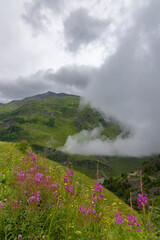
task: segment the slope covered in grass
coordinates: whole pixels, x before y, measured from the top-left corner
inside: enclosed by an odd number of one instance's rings
[[[46,156],[62,164],[66,163],[68,156],[71,160],[75,169],[84,173],[89,177],[94,178],[96,170],[96,163],[99,159],[100,165],[100,178],[109,177],[115,175],[121,175],[122,172],[135,171],[141,164],[143,160],[137,158],[133,159],[127,158],[112,158],[96,156],[79,156],[75,155],[71,156],[64,155],[54,152],[56,148],[64,145],[69,135],[73,135],[83,130],[92,130],[95,128],[100,127],[99,138],[107,138],[114,139],[122,130],[116,121],[112,119],[108,120],[104,118],[103,114],[92,108],[88,105],[82,108],[79,107],[80,100],[80,96],[68,95],[64,93],[58,94],[51,92],[46,92],[48,93],[38,95],[21,100],[13,101],[7,104],[0,105],[0,141],[16,142],[25,139],[31,144],[35,152],[46,152]]]
[[[96,110],[87,105],[83,109],[79,109],[80,97],[78,96],[63,94],[57,94],[50,92],[47,93],[38,95],[28,98],[22,100],[14,101],[8,104],[0,105],[0,140],[7,141],[18,141],[23,139],[27,139],[31,144],[37,145],[43,147],[52,147],[53,149],[63,145],[69,135],[73,135],[83,130],[91,130],[97,127],[102,127],[101,134],[107,137],[111,138],[115,138],[121,131],[121,130],[117,123],[113,122],[113,120],[107,121],[105,120],[103,115]]]
[[[0,239],[75,239],[79,240],[84,239],[98,240],[102,239],[156,239],[154,230],[149,231],[147,227],[142,223],[140,215],[132,210],[112,193],[107,190],[102,188],[102,186],[80,173],[63,167],[57,163],[35,154],[28,152],[21,154],[26,151],[21,142],[20,144],[0,142],[0,210],[1,214],[0,223]]]

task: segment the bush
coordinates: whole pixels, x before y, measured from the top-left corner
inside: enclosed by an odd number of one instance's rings
[[[26,140],[22,140],[22,141],[17,143],[17,148],[24,154],[25,154],[30,151],[30,147],[31,148],[29,144]]]

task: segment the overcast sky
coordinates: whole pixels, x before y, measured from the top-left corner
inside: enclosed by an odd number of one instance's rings
[[[95,154],[145,155],[160,152],[160,113],[159,109],[160,99],[160,21],[160,0],[81,0],[25,0],[0,0],[0,102],[4,103],[15,99],[19,99],[48,91],[71,93],[81,95],[95,106],[101,109],[107,116],[111,115],[132,129],[130,138],[125,140],[120,137],[114,142],[100,141],[90,133],[91,139],[80,143],[79,136],[69,137],[64,148],[67,151],[76,153]]]

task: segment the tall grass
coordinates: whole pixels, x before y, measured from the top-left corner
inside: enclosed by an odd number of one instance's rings
[[[47,159],[29,152],[28,156],[15,162],[12,171],[1,192],[0,201],[0,239],[49,239],[53,240],[68,239],[80,240],[91,239],[89,240],[122,239],[158,239],[151,223],[147,218],[148,214],[146,210],[147,206],[143,195],[140,202],[142,208],[143,214],[139,215],[133,209],[131,210],[122,203],[115,197],[114,202],[109,198],[98,181],[98,164],[97,167],[97,181],[92,185],[85,180],[80,178],[78,174],[71,169],[64,169],[58,165],[51,165]],[[7,187],[8,191],[6,196],[5,187]]]

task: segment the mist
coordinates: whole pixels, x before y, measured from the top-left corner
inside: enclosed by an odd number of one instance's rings
[[[129,126],[134,132],[127,139],[122,139],[120,135],[115,141],[96,139],[87,139],[82,142],[78,141],[82,134],[82,133],[73,136],[69,136],[63,149],[64,151],[76,154],[91,155],[110,155],[133,156],[144,156],[152,154],[160,153],[160,113],[159,108],[160,100],[160,96],[159,92],[160,88],[160,69],[159,65],[160,61],[160,17],[159,13],[160,5],[160,1],[157,0],[153,1],[148,1],[134,13],[133,18],[134,22],[121,39],[115,53],[111,57],[107,58],[85,90],[84,95],[87,100],[95,107],[104,112],[106,116],[111,116],[115,118],[123,124]]]

